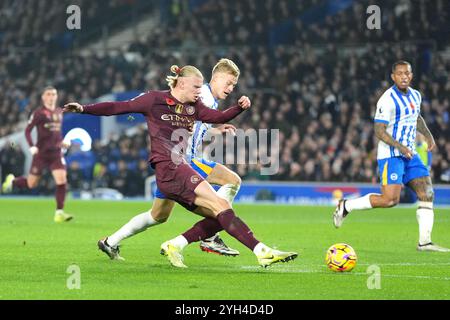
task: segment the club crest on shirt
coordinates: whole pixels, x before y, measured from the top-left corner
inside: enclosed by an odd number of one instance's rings
[[[175,108],[175,112],[176,114],[180,114],[183,113],[184,106],[181,104],[177,104]]]
[[[189,115],[193,115],[195,112],[195,107],[191,106],[187,106],[186,109],[186,113]]]
[[[197,184],[200,180],[200,179],[197,175],[193,175],[190,180],[191,180],[192,185],[193,184]]]

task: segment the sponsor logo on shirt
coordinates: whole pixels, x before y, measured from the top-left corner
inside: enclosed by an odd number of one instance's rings
[[[57,122],[48,122],[43,125],[44,128],[49,130],[50,131],[61,131],[61,123]]]
[[[61,121],[62,119],[62,115],[60,114],[53,113],[55,114],[52,114],[53,121],[56,122]]]
[[[190,122],[192,121],[190,117],[177,115],[175,114],[163,114],[162,116],[161,114],[161,119],[165,121],[173,121],[186,122]]]
[[[171,125],[175,127],[183,127],[190,131],[192,130],[193,122],[194,122],[192,118],[192,117],[174,114],[164,114],[160,116],[163,121],[171,121]]]
[[[177,104],[175,108],[175,113],[179,114],[183,113],[184,106],[181,104]]]

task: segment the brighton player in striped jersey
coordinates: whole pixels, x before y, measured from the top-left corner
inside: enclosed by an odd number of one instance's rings
[[[416,215],[419,226],[419,239],[417,250],[424,251],[450,252],[449,249],[434,244],[431,240],[431,235],[434,219],[433,205],[434,195],[431,179],[427,168],[420,159],[415,149],[416,131],[420,132],[424,137],[428,145],[428,150],[431,151],[435,145],[434,139],[420,113],[422,98],[420,92],[410,87],[413,76],[411,65],[405,61],[397,61],[392,67],[391,78],[395,84],[382,95],[377,104],[374,122],[375,134],[379,140],[377,155],[381,184],[381,194],[368,194],[362,197],[354,199],[344,199],[340,200],[334,213],[334,224],[337,229],[341,226],[345,217],[352,211],[376,208],[391,208],[399,203],[402,184],[411,188],[416,194],[419,201]]]
[[[198,153],[204,137],[208,131],[211,134],[220,134],[228,132],[234,133],[236,129],[233,125],[225,124],[214,128],[209,124],[198,121],[194,125],[188,149],[186,151],[187,160],[191,167],[210,183],[221,186],[217,193],[223,198],[232,203],[241,185],[241,180],[239,176],[224,165],[200,158]],[[145,230],[150,227],[167,221],[175,203],[167,199],[165,195],[157,189],[155,193],[155,200],[150,211],[134,217],[126,224],[116,232],[104,240],[100,240],[99,247],[112,259],[122,259],[119,254],[118,247],[121,241]],[[208,107],[212,109],[218,109],[218,101],[226,99],[232,92],[238,81],[240,71],[234,62],[228,59],[222,59],[213,67],[211,81],[207,84],[202,85],[200,100]],[[204,251],[229,256],[235,256],[240,255],[238,251],[227,246],[216,233],[214,236],[200,242],[200,248]],[[184,236],[180,235],[172,241],[182,248],[188,244]]]

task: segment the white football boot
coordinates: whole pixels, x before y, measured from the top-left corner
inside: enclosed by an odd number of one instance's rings
[[[337,205],[333,215],[334,225],[336,228],[340,228],[342,226],[344,218],[348,215],[348,211],[345,209],[345,205],[346,199],[341,199],[340,201],[339,199],[338,205]]]
[[[107,242],[108,237],[103,239],[99,240],[97,244],[99,249],[100,250],[104,252],[111,260],[121,260],[121,261],[125,260],[124,258],[120,256],[120,251],[119,246],[113,247],[110,246]]]
[[[450,249],[448,248],[442,247],[431,242],[430,243],[423,245],[418,244],[417,249],[419,251],[440,252],[450,252]]]

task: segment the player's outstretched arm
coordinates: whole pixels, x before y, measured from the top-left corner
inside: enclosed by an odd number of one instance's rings
[[[103,102],[94,104],[86,105],[82,105],[76,102],[72,102],[65,105],[63,109],[64,112],[68,112],[81,113],[102,116],[108,116],[124,114],[129,113],[139,113],[146,114],[149,110],[154,100],[154,95],[151,93],[147,93],[139,96],[138,97],[128,101],[118,102]]]
[[[233,119],[242,112],[247,109],[251,108],[251,102],[249,98],[243,95],[238,101],[238,105],[233,106],[223,111],[214,110],[207,107],[200,101],[197,104],[198,110],[197,114],[196,119],[206,123],[225,123]]]
[[[435,141],[433,136],[427,126],[425,122],[425,121],[421,115],[420,114],[417,120],[417,129],[420,133],[424,135],[425,138],[428,145],[428,151],[431,151],[435,146]]]
[[[64,112],[68,112],[88,114],[100,116],[109,116],[129,113],[138,112],[130,109],[128,101],[124,102],[105,102],[87,105],[80,105],[79,103],[73,102],[66,104],[63,109]]]
[[[387,131],[387,124],[380,122],[375,122],[374,128],[376,137],[380,140],[393,147],[397,148],[406,158],[411,159],[413,155],[411,151],[408,148],[401,144],[392,137]]]

